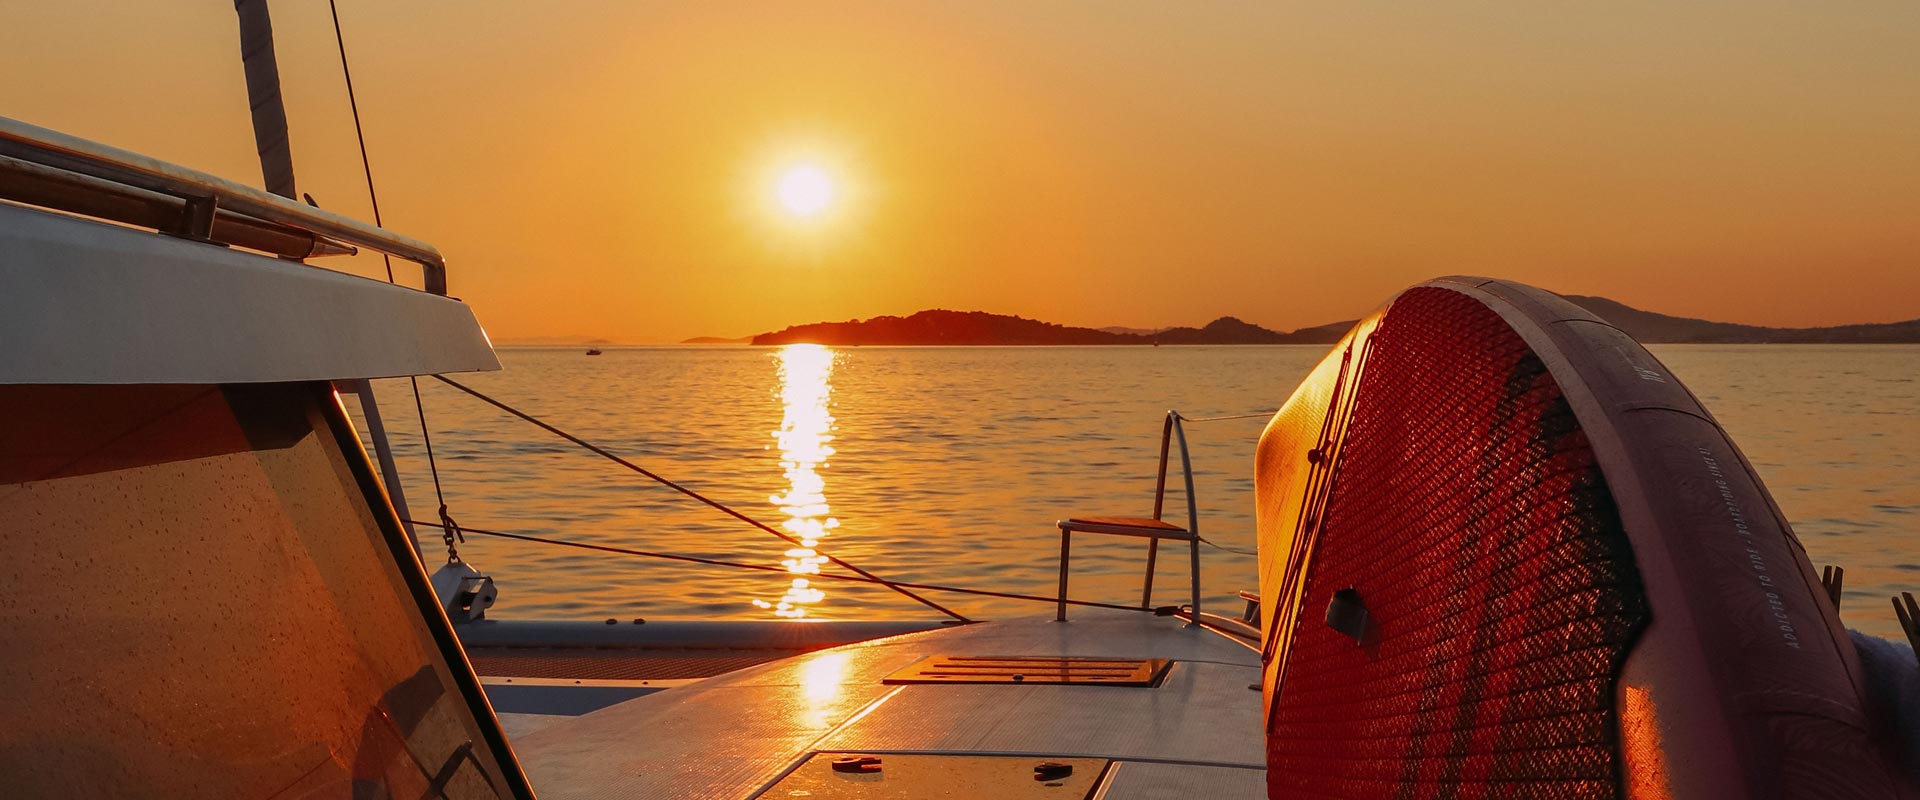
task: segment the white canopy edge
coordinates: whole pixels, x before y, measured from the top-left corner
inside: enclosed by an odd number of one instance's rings
[[[0,384],[201,384],[338,380],[490,370],[501,368],[489,341],[470,308],[458,300],[285,260],[0,202]]]

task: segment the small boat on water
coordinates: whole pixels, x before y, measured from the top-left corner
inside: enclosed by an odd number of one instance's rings
[[[1839,576],[1817,574],[1751,467],[1680,380],[1627,336],[1549,293],[1497,280],[1449,277],[1410,288],[1357,325],[1271,418],[1257,448],[1259,586],[1232,615],[1203,609],[1201,521],[1180,413],[1166,415],[1153,513],[1064,515],[1055,591],[1022,596],[1052,613],[975,621],[938,600],[987,589],[893,582],[835,557],[820,579],[875,583],[926,605],[926,618],[813,623],[640,619],[581,622],[490,617],[500,587],[457,553],[462,535],[502,535],[576,549],[580,543],[460,528],[443,503],[436,522],[410,512],[370,379],[419,375],[460,389],[776,536],[781,533],[446,376],[501,368],[472,308],[449,296],[447,266],[434,246],[269,192],[3,118],[0,125],[0,371],[0,634],[0,782],[12,797],[1062,798],[1119,800],[1251,797],[1916,798],[1898,717],[1838,617]],[[1071,595],[1072,543],[1094,535],[1144,544],[1140,602]],[[421,290],[357,277],[303,263],[363,248],[418,266]],[[1181,602],[1154,603],[1160,546],[1186,549]],[[622,551],[719,567],[763,568],[714,558]],[[361,408],[374,451],[366,452],[344,398]],[[1169,477],[1186,511],[1163,516]]]
[[[598,348],[589,348],[584,354],[588,356],[597,356],[602,355],[602,351]]]

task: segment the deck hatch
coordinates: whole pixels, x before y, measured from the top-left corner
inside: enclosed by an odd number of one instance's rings
[[[1111,764],[1107,758],[1028,756],[1000,756],[912,753],[863,753],[819,752],[811,755],[771,787],[753,796],[758,800],[806,797],[817,800],[907,800],[915,798],[952,797],[998,798],[1004,800],[1074,800],[1092,795]],[[861,768],[835,768],[835,762],[865,762]]]
[[[1158,685],[1172,662],[1166,659],[1148,659],[1036,656],[974,656],[934,655],[910,665],[884,678],[884,684],[990,684],[1095,685],[1145,688]]]

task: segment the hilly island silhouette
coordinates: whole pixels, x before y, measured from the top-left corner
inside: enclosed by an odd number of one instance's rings
[[[1049,345],[1156,345],[1327,344],[1337,342],[1355,322],[1348,320],[1282,332],[1225,315],[1203,326],[1159,329],[1073,327],[1015,316],[984,312],[931,309],[908,315],[805,324],[742,338],[696,337],[683,343],[748,343],[758,345],[809,343],[843,346],[876,345],[938,346]],[[1569,295],[1567,299],[1645,343],[1808,344],[1889,344],[1920,343],[1920,320],[1807,328],[1766,327],[1675,316],[1637,309],[1609,298]]]

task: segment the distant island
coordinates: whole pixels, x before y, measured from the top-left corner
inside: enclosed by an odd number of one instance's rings
[[[1072,327],[1018,317],[974,311],[927,310],[905,317],[885,316],[868,319],[803,325],[752,337],[752,345],[811,343],[838,345],[1130,345],[1153,344],[1325,344],[1337,341],[1349,325],[1313,327],[1292,332],[1277,332],[1230,317],[1218,319],[1201,328],[1179,327],[1144,333]]]
[[[1329,344],[1337,342],[1355,323],[1352,319],[1284,332],[1223,316],[1201,327],[1150,329],[1113,326],[1100,328],[1075,327],[988,312],[933,309],[906,316],[882,316],[861,320],[806,324],[748,337],[694,337],[681,343],[776,345],[810,343],[844,346],[871,345],[953,346],[1058,345],[1126,345]],[[1568,299],[1645,343],[1806,344],[1920,344],[1920,318],[1901,322],[1808,328],[1779,328],[1710,321],[1648,312],[1607,298],[1569,295]]]
[[[1644,343],[1741,344],[1920,344],[1920,319],[1888,323],[1874,323],[1805,328],[1779,328],[1719,322],[1661,314],[1637,309],[1607,298],[1569,295],[1564,297]]]
[[[1225,316],[1199,328],[1177,327],[1155,331],[1147,329],[1071,327],[1013,316],[974,311],[928,310],[904,317],[894,316],[801,325],[738,340],[757,345],[812,343],[835,345],[1005,345],[1276,344],[1330,344],[1338,341],[1355,323],[1351,319],[1283,333]],[[1920,319],[1891,323],[1808,328],[1773,328],[1680,317],[1639,310],[1607,298],[1573,295],[1566,298],[1646,343],[1920,343]]]

